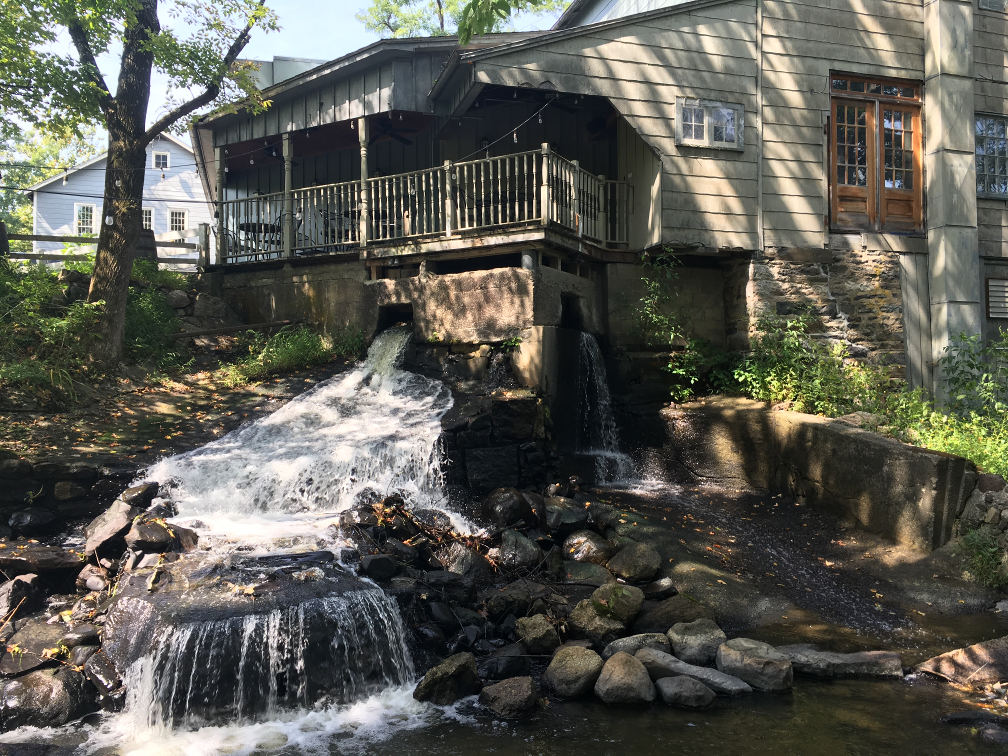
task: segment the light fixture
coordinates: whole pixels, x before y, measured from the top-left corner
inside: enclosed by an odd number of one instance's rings
[[[65,170],[63,178],[62,183],[64,186],[68,184],[68,175],[66,171]]]
[[[513,141],[516,145],[518,141],[517,139],[517,135],[516,130],[513,134]]]
[[[226,164],[224,167],[224,173],[227,174],[228,172],[228,167]]]
[[[108,226],[112,226],[113,224],[113,218],[111,214],[105,217],[105,225]]]
[[[403,120],[403,116],[401,112],[399,115],[399,121],[401,121]]]
[[[355,130],[355,125],[354,121],[351,121],[350,123],[352,131],[353,130]]]
[[[250,165],[254,164],[254,159],[250,158]]]
[[[161,180],[164,181],[165,179],[165,173],[166,172],[162,171],[161,176]]]
[[[122,183],[120,179],[116,179],[115,184],[116,187],[119,188],[122,186]]]
[[[541,114],[538,117],[538,122],[540,125],[544,122],[543,121]]]
[[[515,91],[513,94],[513,99],[515,99],[517,98],[517,94]]]

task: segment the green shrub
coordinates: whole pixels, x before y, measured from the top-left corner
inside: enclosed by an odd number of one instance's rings
[[[136,259],[133,264],[131,275],[133,279],[149,286],[172,289],[188,289],[188,280],[185,275],[171,270],[159,268],[158,264],[154,261],[146,259]]]
[[[1008,583],[1008,572],[1005,561],[1006,557],[1004,550],[1000,548],[996,534],[989,529],[983,527],[968,533],[960,540],[968,561],[970,574],[974,580],[990,588],[998,588]]]
[[[248,356],[236,362],[221,367],[221,377],[225,384],[233,387],[263,380],[275,374],[295,371],[325,363],[338,356],[354,356],[360,354],[364,345],[362,333],[348,331],[332,336],[325,336],[305,327],[290,328],[286,327],[268,338],[258,331],[249,331],[239,337],[239,345],[248,350]]]
[[[171,335],[179,332],[179,319],[175,311],[168,306],[165,296],[153,287],[142,289],[131,287],[127,302],[123,346],[125,355],[133,360],[153,365],[163,370],[180,367],[190,361],[189,353],[180,340],[172,339]]]

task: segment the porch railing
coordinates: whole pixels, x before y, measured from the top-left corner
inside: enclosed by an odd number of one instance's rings
[[[543,145],[543,149],[458,163],[445,162],[441,167],[353,182],[314,187],[219,202],[217,223],[219,263],[237,263],[352,251],[368,244],[411,239],[449,238],[460,233],[526,225],[556,226],[603,246],[627,246],[633,202],[632,187],[625,182],[608,180],[581,169],[577,161],[566,160]]]

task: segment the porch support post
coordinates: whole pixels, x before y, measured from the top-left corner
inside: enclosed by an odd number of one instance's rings
[[[550,214],[550,186],[549,182],[550,172],[550,149],[548,143],[542,143],[541,147],[542,151],[542,175],[541,196],[540,200],[541,204],[541,222],[544,227],[549,224]]]
[[[367,118],[362,116],[357,120],[357,127],[359,142],[361,169],[360,174],[359,231],[359,241],[361,248],[365,247],[368,238],[370,207],[370,193],[368,169],[368,149],[369,135]]]
[[[216,226],[217,248],[216,260],[211,259],[210,262],[222,263],[226,262],[226,255],[227,245],[225,237],[225,208],[224,204],[225,178],[225,170],[224,149],[218,146],[215,150],[215,156],[217,173],[216,180]]]
[[[580,197],[581,191],[581,170],[578,160],[572,161],[573,169],[573,219],[577,229],[577,237],[580,239],[583,235],[583,228]]]
[[[450,238],[455,224],[454,215],[455,203],[454,199],[455,187],[452,178],[452,170],[450,161],[446,160],[444,162],[445,188],[444,210],[445,218],[445,234],[446,238]]]
[[[284,208],[283,223],[284,257],[293,259],[294,253],[294,238],[295,230],[293,214],[293,184],[292,175],[293,149],[290,132],[285,132],[282,137],[284,165],[284,194],[283,198]]]

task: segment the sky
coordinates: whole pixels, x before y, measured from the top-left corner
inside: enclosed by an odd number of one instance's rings
[[[355,17],[356,13],[371,3],[367,0],[267,0],[267,5],[277,13],[281,30],[269,33],[253,30],[250,41],[240,57],[271,61],[274,56],[332,60],[378,40],[378,36],[368,31]],[[167,112],[168,77],[154,73],[148,113],[148,125]],[[515,20],[515,29],[522,31],[550,28],[559,14],[542,16],[520,15]],[[114,88],[119,62],[114,54],[100,56],[98,62],[110,88]],[[64,36],[57,41],[56,50],[76,56],[68,37]],[[164,26],[174,23],[162,11],[160,15]],[[176,93],[176,99],[183,99],[183,93]],[[181,136],[188,143],[188,134]]]

